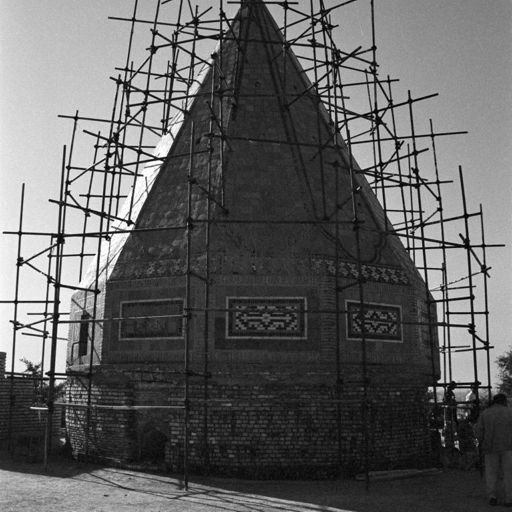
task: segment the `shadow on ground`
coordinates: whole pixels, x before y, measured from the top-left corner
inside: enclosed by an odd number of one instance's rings
[[[63,457],[59,454],[54,454],[50,457],[46,469],[43,463],[43,458],[42,454],[35,457],[31,455],[21,454],[12,454],[5,448],[0,451],[0,471],[43,475],[47,477],[69,478],[84,473],[88,473],[102,466],[90,464],[78,463],[70,458]]]
[[[187,491],[180,477],[175,475],[147,473],[80,463],[52,456],[46,471],[41,462],[32,463],[11,457],[3,451],[0,455],[0,480],[5,486],[5,497],[0,495],[0,508],[4,511],[28,509],[32,507],[40,512],[59,510],[88,511],[133,511],[137,510],[195,512],[211,511],[272,512],[276,511],[307,512],[317,511],[384,512],[480,512],[487,507],[484,497],[483,482],[477,471],[447,470],[438,474],[405,479],[371,482],[368,491],[364,482],[349,480],[311,481],[255,481],[210,477],[192,477]]]

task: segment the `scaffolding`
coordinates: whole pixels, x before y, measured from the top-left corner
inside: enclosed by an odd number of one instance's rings
[[[40,377],[48,384],[45,464],[52,443],[51,421],[55,405],[85,410],[86,453],[92,411],[103,408],[114,410],[173,409],[182,411],[185,437],[183,459],[185,487],[189,479],[190,405],[189,382],[203,381],[202,408],[209,408],[209,317],[220,310],[211,305],[212,288],[210,250],[213,226],[223,224],[272,225],[270,221],[232,219],[223,189],[223,168],[226,153],[238,136],[224,130],[230,104],[236,104],[238,91],[225,82],[223,61],[225,44],[236,44],[241,59],[245,36],[235,31],[235,15],[239,8],[256,9],[260,0],[196,2],[155,0],[153,18],[146,17],[147,7],[134,0],[132,15],[110,18],[130,27],[126,59],[111,78],[115,91],[111,114],[106,117],[84,116],[78,112],[60,116],[72,123],[70,143],[63,148],[59,197],[51,200],[57,207],[57,227],[44,233],[27,230],[24,225],[25,185],[22,190],[18,230],[5,233],[18,239],[14,299],[2,302],[13,303],[11,377],[13,384],[19,334],[41,339],[41,361],[50,360]],[[284,117],[295,102],[313,90],[332,120],[330,137],[322,141],[320,123],[315,144],[320,158],[325,147],[345,146],[351,183],[350,197],[344,197],[339,187],[339,169],[333,183],[322,175],[324,198],[320,218],[308,221],[275,219],[274,224],[309,222],[323,226],[335,239],[334,269],[336,340],[342,340],[340,314],[346,314],[341,296],[347,286],[341,286],[339,246],[342,208],[349,207],[358,263],[351,286],[357,289],[360,311],[364,311],[366,288],[360,238],[367,228],[360,216],[358,175],[365,177],[384,210],[383,233],[400,239],[425,282],[428,307],[417,324],[430,344],[432,367],[432,399],[437,406],[439,392],[456,380],[459,388],[476,388],[476,404],[484,394],[490,396],[490,349],[487,249],[498,246],[485,242],[483,206],[474,211],[467,203],[462,169],[445,178],[435,145],[440,138],[462,136],[465,132],[437,132],[431,119],[428,130],[420,131],[416,118],[416,104],[426,102],[437,95],[396,97],[396,79],[382,75],[377,59],[377,30],[374,1],[346,0],[327,7],[324,0],[264,2],[279,22],[283,39],[280,62],[282,91],[279,101]],[[91,396],[96,337],[105,324],[123,319],[102,317],[98,312],[104,246],[133,232],[182,232],[186,240],[185,296],[183,311],[159,318],[183,318],[183,398],[172,403],[142,406],[94,404]],[[145,188],[156,176],[172,140],[189,113],[193,101],[204,101],[210,114],[208,133],[196,133],[192,124],[186,181],[186,215],[160,228],[140,228],[136,222]],[[68,378],[73,372],[61,373],[56,370],[56,355],[68,339],[62,331],[74,325],[85,329],[89,340],[88,369],[79,375],[88,396],[86,405],[55,401],[56,380]],[[336,29],[343,12],[365,4],[369,20],[371,39],[350,50]],[[368,444],[368,375],[367,342],[363,321],[360,360],[360,383],[363,387],[364,469],[367,480],[370,466]],[[202,317],[204,366],[200,372],[192,371],[189,364],[191,322]],[[306,71],[311,86],[292,95],[286,91],[287,67],[292,51]],[[78,321],[62,310],[63,296],[75,291],[85,292],[90,305]],[[23,270],[41,278],[41,298],[23,299],[18,277]],[[205,259],[199,272],[193,258],[192,230],[202,230]],[[340,341],[336,348],[337,394],[329,403],[340,409],[342,387]],[[473,377],[462,382],[458,378],[458,360],[469,353]],[[21,243],[25,237],[38,238],[42,250],[26,258]],[[443,204],[444,189],[460,189],[460,206]],[[193,175],[194,160],[200,157],[206,161],[206,184]],[[199,193],[205,203],[205,216],[195,217],[191,199]],[[191,285],[202,286],[203,301],[199,308],[191,302]],[[43,311],[29,311],[36,319],[21,318],[20,305],[43,307]],[[200,87],[208,73],[211,79],[209,96],[199,98]],[[221,183],[214,191],[212,168],[219,160]],[[439,382],[436,366],[438,336],[443,378]],[[327,212],[327,194],[335,194],[336,212]],[[300,145],[300,141],[267,139],[258,142]],[[139,377],[155,383],[159,377],[153,370]],[[71,347],[68,364],[74,360],[81,347]],[[82,161],[87,150],[92,146],[92,160]],[[144,57],[137,51],[137,44],[147,49]],[[342,456],[341,439],[338,439],[340,465]],[[203,433],[209,432],[206,413]],[[91,278],[86,281],[87,269],[93,269]],[[320,162],[322,171],[329,163]],[[211,212],[223,211],[222,217]]]

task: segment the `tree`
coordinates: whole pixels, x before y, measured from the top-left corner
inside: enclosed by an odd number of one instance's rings
[[[47,402],[48,394],[48,388],[49,388],[47,380],[42,373],[42,363],[38,363],[36,364],[25,358],[19,359],[25,366],[24,373],[33,380],[33,387],[34,391],[33,402],[36,404],[43,404]],[[54,396],[58,396],[64,392],[65,382],[55,383]]]
[[[19,359],[25,366],[25,370],[22,372],[24,373],[33,380],[33,403],[45,402],[47,385],[44,381],[41,368],[43,364],[39,363],[36,364],[25,358]]]
[[[498,366],[499,370],[499,377],[501,381],[498,385],[498,388],[500,392],[504,393],[508,396],[512,396],[512,347],[504,354],[499,357],[496,362]]]
[[[23,358],[19,360],[25,364],[25,370],[22,372],[25,373],[32,375],[30,376],[36,377],[41,376],[41,363],[36,364],[29,360],[25,358]]]

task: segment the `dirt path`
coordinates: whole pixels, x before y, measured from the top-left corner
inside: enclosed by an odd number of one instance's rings
[[[46,474],[41,465],[11,460],[5,453],[0,453],[0,511],[5,512],[17,511],[50,512],[62,511],[69,512],[131,511],[158,512],[162,511],[199,512],[209,511],[218,512],[240,511],[245,512],[313,512],[481,512],[490,508],[484,497],[483,481],[477,471],[448,470],[438,474],[398,480],[372,482],[367,492],[364,483],[351,480],[323,481],[253,481],[213,478],[191,478],[189,490],[185,491],[179,478],[75,463],[56,460],[52,462]]]

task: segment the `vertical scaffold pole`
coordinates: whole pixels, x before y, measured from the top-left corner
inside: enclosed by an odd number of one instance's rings
[[[224,73],[224,60],[223,56],[224,44],[224,19],[225,15],[223,7],[223,0],[220,0],[219,27],[220,32],[219,37],[218,68],[219,66],[219,87],[217,93],[219,97],[218,106],[219,104],[219,109],[218,116],[220,125],[224,130],[224,87],[226,84]],[[225,204],[225,195],[224,172],[224,155],[225,137],[222,132],[220,139],[219,152],[220,166],[219,170],[220,178],[220,203],[224,208]]]
[[[397,166],[399,185],[400,196],[402,205],[403,219],[404,230],[406,241],[406,249],[410,252],[409,222],[407,214],[408,209],[407,206],[406,195],[404,189],[404,177],[402,167],[402,163],[400,155],[402,144],[397,137],[397,124],[392,91],[391,80],[389,75],[387,76],[388,94],[392,126],[392,132],[394,135],[395,151],[397,158]]]
[[[387,233],[388,229],[387,206],[385,188],[384,167],[381,136],[381,120],[379,110],[378,94],[379,84],[377,58],[376,33],[375,20],[375,5],[374,0],[371,0],[371,17],[372,61],[370,67],[370,73],[373,80],[373,103],[370,97],[370,107],[373,111],[372,120],[372,139],[375,143],[373,145],[374,161],[376,165],[375,171],[376,177],[376,192],[378,188],[378,181],[380,181],[381,190],[382,204],[384,211],[384,228]],[[375,144],[377,148],[377,154],[375,154]],[[365,78],[368,80],[368,73]]]
[[[409,184],[409,204],[411,215],[411,220],[410,224],[411,230],[413,234],[415,221],[414,212],[419,212],[419,206],[415,205],[414,195],[414,191],[413,166],[411,160],[411,153],[410,146],[411,145],[407,144],[407,156],[408,174],[407,176]],[[417,250],[416,245],[416,236],[408,236],[407,239],[411,242],[408,246],[409,254],[413,261],[416,266],[416,254]],[[404,215],[407,215],[407,210],[406,210]]]
[[[338,466],[341,475],[343,460],[342,433],[341,406],[341,401],[343,380],[341,373],[341,318],[342,310],[340,303],[340,238],[340,183],[341,165],[334,165],[335,179],[335,192],[334,197],[335,219],[335,310],[336,319],[335,321],[336,329],[336,412],[337,434],[337,446]],[[338,87],[342,87],[338,82],[338,68],[332,67],[333,98],[336,104],[338,103]],[[339,116],[338,109],[334,109],[334,124],[332,129],[333,143],[335,146],[337,142],[339,122]],[[336,55],[333,55],[333,63],[336,62]]]
[[[40,388],[42,391],[43,381],[44,383],[45,367],[46,344],[48,337],[48,331],[47,331],[49,311],[48,310],[48,306],[50,302],[50,290],[51,288],[49,279],[47,279],[44,308],[43,316],[44,316],[42,339],[41,356],[41,373]],[[51,275],[52,268],[53,248],[51,248],[48,257],[47,276]]]
[[[429,343],[432,371],[432,385],[435,391],[437,383],[435,369],[435,365],[434,326],[433,328],[434,320],[432,317],[432,301],[430,293],[429,277],[429,273],[427,261],[427,253],[425,243],[425,225],[423,215],[423,205],[421,191],[422,182],[420,178],[420,174],[418,158],[418,152],[416,144],[416,135],[413,111],[413,103],[410,91],[408,91],[408,100],[410,127],[412,139],[413,166],[412,171],[415,177],[415,184],[418,209],[418,216],[419,222],[415,227],[420,226],[420,232],[421,244],[419,248],[421,252],[421,258],[423,269],[423,274],[425,285],[425,299],[429,337]]]
[[[208,388],[209,382],[209,327],[210,317],[209,313],[210,303],[210,251],[212,195],[212,168],[213,164],[212,160],[214,151],[213,142],[215,140],[214,133],[215,109],[216,64],[217,55],[212,55],[210,103],[210,115],[207,148],[208,153],[207,176],[206,211],[205,236],[205,264],[204,287],[204,315],[203,338],[204,342],[203,351],[203,431],[203,442],[205,470],[208,472],[210,463],[209,456],[209,451],[208,430],[209,426],[208,417],[209,407],[208,409],[209,392]]]
[[[50,355],[49,383],[47,405],[48,409],[44,453],[44,465],[45,471],[48,467],[48,460],[51,449],[52,441],[52,427],[54,408],[55,372],[57,344],[60,315],[60,302],[61,278],[63,258],[64,232],[65,204],[67,187],[66,172],[66,153],[67,149],[64,145],[63,150],[58,219],[58,226],[56,240],[55,261],[54,296],[53,304],[52,327]]]
[[[83,274],[84,266],[84,258],[86,242],[87,236],[86,235],[89,216],[88,211],[92,195],[92,189],[94,178],[94,170],[90,174],[87,193],[86,196],[86,200],[84,218],[82,226],[82,232],[80,248],[79,278],[79,282],[81,282]],[[93,168],[96,165],[101,132],[97,132],[96,142],[94,147]]]
[[[92,385],[96,335],[97,329],[97,320],[98,300],[100,280],[100,275],[102,271],[106,272],[108,269],[101,269],[103,237],[108,240],[107,236],[103,235],[104,231],[108,232],[109,218],[105,215],[101,215],[98,230],[100,234],[98,237],[95,274],[93,288],[92,315],[90,342],[90,348],[87,377],[88,377],[86,418],[85,433],[85,458],[88,459],[90,442],[89,435],[91,421],[92,407]],[[105,212],[105,206],[107,195],[108,180],[111,169],[110,159],[112,156],[111,145],[113,137],[113,131],[117,107],[120,84],[117,82],[111,117],[108,141],[104,161],[101,201],[101,212]],[[88,299],[87,292],[85,292],[84,299],[84,311],[88,306]]]
[[[491,401],[491,378],[490,357],[490,353],[489,349],[490,345],[489,311],[488,296],[488,272],[486,250],[484,223],[484,219],[482,205],[480,205],[481,235],[482,253],[483,257],[482,262],[482,271],[484,282],[484,305],[485,327],[486,368],[487,370],[487,387],[489,404]],[[477,391],[477,403],[479,404],[480,400],[479,394],[479,388]],[[475,377],[475,385],[479,381]]]
[[[184,432],[183,465],[184,481],[185,489],[188,489],[189,475],[189,440],[190,434],[189,430],[190,426],[190,393],[189,386],[190,344],[191,308],[191,276],[192,230],[194,227],[192,220],[192,186],[193,182],[194,152],[195,127],[193,121],[191,121],[189,163],[187,178],[187,207],[186,230],[186,276],[184,317],[185,321],[184,344]]]
[[[283,16],[284,16],[282,34],[283,32],[282,57],[282,79],[283,103],[286,104],[288,100],[287,87],[287,79],[286,75],[287,71],[287,67],[286,65],[287,61],[288,45],[287,41],[288,21],[288,9],[289,7],[288,2],[283,2],[282,5],[284,11]]]
[[[144,97],[143,105],[141,109],[142,113],[142,117],[140,123],[140,129],[137,148],[141,148],[143,145],[146,123],[148,99],[150,92],[150,88],[153,64],[153,59],[157,49],[155,45],[155,40],[157,32],[158,20],[161,3],[161,0],[157,0],[157,4],[153,23],[151,43],[149,49],[150,54],[148,58],[148,66],[145,90],[143,91]],[[135,189],[139,175],[139,170],[141,163],[141,154],[138,150],[135,165],[135,169],[133,175],[133,189]],[[128,220],[131,220],[134,203],[133,203],[135,194],[131,195],[128,217]]]
[[[120,201],[121,197],[122,173],[127,137],[127,130],[122,128],[123,120],[127,125],[130,121],[130,88],[129,83],[133,77],[133,70],[130,70],[130,63],[133,41],[138,5],[138,0],[135,0],[133,10],[130,27],[130,33],[128,42],[128,46],[122,82],[123,88],[119,109],[117,124],[117,130],[116,143],[119,142],[118,137],[122,130],[122,140],[120,146],[116,147],[115,156],[116,159],[115,166],[118,165],[120,170],[118,179],[116,193],[114,198],[111,197],[111,200],[115,198],[115,206],[114,215],[117,216],[119,212]],[[112,184],[114,181],[115,175],[113,172],[112,177]],[[136,186],[135,179],[133,185]]]
[[[450,291],[447,276],[447,257],[444,209],[442,200],[440,176],[439,175],[439,170],[435,140],[435,136],[432,119],[429,120],[433,159],[435,173],[436,193],[436,198],[438,205],[439,221],[440,225],[442,260],[442,295],[443,319],[447,319],[449,325],[451,315],[450,306]],[[443,374],[445,381],[452,381],[451,341],[451,328],[447,325],[443,325]],[[437,391],[436,380],[433,376],[433,383],[434,401],[437,405]],[[448,380],[446,377],[448,370]],[[434,374],[434,366],[432,370]],[[445,350],[448,346],[448,351]]]
[[[10,386],[9,399],[8,433],[8,446],[9,452],[12,448],[12,432],[13,410],[15,405],[14,384],[14,375],[16,355],[17,333],[19,327],[18,322],[19,291],[20,277],[20,271],[23,260],[21,256],[22,238],[25,190],[25,184],[23,182],[21,192],[21,199],[19,219],[18,232],[16,270],[15,283],[14,302],[13,323],[12,344]]]
[[[365,486],[368,491],[369,487],[369,434],[368,430],[369,408],[368,385],[367,350],[367,344],[366,327],[364,319],[364,281],[362,269],[362,256],[360,234],[360,222],[357,197],[362,187],[357,183],[355,165],[352,153],[352,145],[350,131],[347,118],[347,109],[345,103],[345,97],[343,92],[341,78],[340,81],[340,95],[346,131],[347,156],[348,162],[347,161],[350,182],[352,209],[352,225],[354,234],[356,251],[357,284],[359,303],[359,314],[361,317],[361,376],[363,391],[363,398],[361,408],[361,415],[363,434],[363,467],[365,478]]]
[[[470,298],[470,316],[469,333],[471,334],[473,363],[474,381],[478,381],[478,372],[476,327],[475,323],[474,288],[472,270],[472,260],[471,245],[469,231],[469,216],[467,206],[466,196],[463,176],[462,167],[459,165],[459,175],[463,208],[463,212],[465,232],[463,239],[463,244],[466,250],[467,260],[468,282]]]

